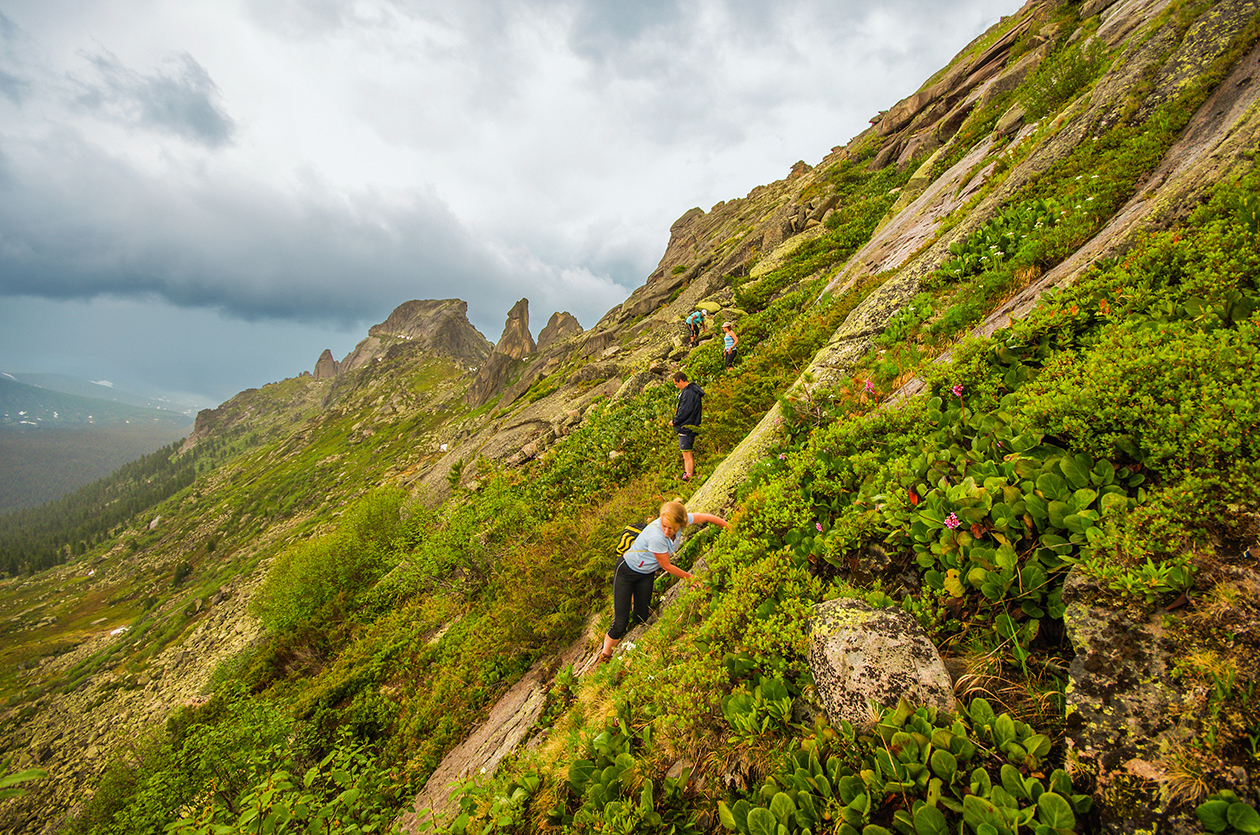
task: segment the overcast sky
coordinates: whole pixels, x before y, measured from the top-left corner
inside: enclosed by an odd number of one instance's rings
[[[214,406],[237,392],[310,370],[324,347],[340,359],[399,303],[416,298],[464,298],[473,324],[495,342],[514,301],[527,296],[535,335],[555,310],[569,310],[588,328],[644,281],[664,252],[670,224],[693,205],[705,208],[785,176],[796,160],[814,163],[865,128],[870,117],[908,95],[974,37],[1021,5],[1015,0],[200,0],[4,0],[0,5],[0,371],[68,373],[141,393],[184,394]]]

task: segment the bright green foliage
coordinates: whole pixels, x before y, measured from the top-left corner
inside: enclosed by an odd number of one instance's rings
[[[311,620],[322,607],[334,603],[353,609],[353,598],[367,588],[392,567],[390,549],[404,495],[399,489],[381,488],[358,502],[343,518],[336,531],[293,546],[279,555],[258,595],[257,610],[266,625],[276,631],[290,630]]]
[[[1032,75],[1016,92],[1016,98],[1024,106],[1028,119],[1035,120],[1057,111],[1083,88],[1098,77],[1106,65],[1106,58],[1100,39],[1090,38],[1060,48],[1045,58]]]
[[[664,424],[674,413],[675,391],[672,386],[658,386],[627,402],[614,406],[606,404],[597,407],[587,414],[579,428],[551,453],[546,462],[533,465],[528,486],[531,501],[547,516],[560,513],[566,508],[582,507],[606,491],[609,484],[628,481],[660,467],[677,453],[676,443]]]
[[[847,160],[828,176],[838,198],[835,211],[827,220],[825,233],[802,244],[787,263],[754,280],[749,280],[736,286],[736,305],[748,313],[761,312],[779,291],[799,281],[824,275],[834,265],[840,264],[867,241],[896,199],[896,190],[908,180],[913,170],[900,171],[891,166],[874,171],[866,171],[857,161]]]
[[[164,826],[179,816],[180,809],[200,797],[213,797],[216,802],[230,804],[250,785],[254,769],[275,767],[283,758],[283,747],[293,727],[292,720],[275,704],[249,696],[239,687],[226,687],[201,707],[186,708],[170,719],[165,732],[142,744],[137,758],[121,757],[110,766],[97,791],[70,831],[100,835],[134,835],[162,833]]]
[[[1207,832],[1229,835],[1251,835],[1260,832],[1260,815],[1253,806],[1239,798],[1233,791],[1223,791],[1213,795],[1195,809],[1197,816]]]
[[[468,784],[460,794],[460,813],[448,828],[452,834],[536,831],[539,827],[530,825],[535,819],[574,832],[597,831],[607,833],[668,832],[680,834],[697,832],[688,817],[688,803],[683,794],[691,773],[688,768],[677,778],[664,778],[659,785],[651,779],[642,779],[643,763],[638,756],[651,739],[650,727],[639,734],[632,730],[629,714],[623,710],[614,723],[582,740],[579,756],[563,772],[553,776],[530,769],[513,779],[483,786]],[[533,802],[549,780],[554,783],[547,794],[555,800],[549,808],[540,808]]]
[[[1009,207],[993,217],[978,229],[960,241],[953,242],[949,248],[952,258],[944,262],[938,270],[938,275],[948,281],[957,281],[992,270],[1017,257],[1024,240],[1040,230],[1047,230],[1055,225],[1065,210],[1053,199],[1038,199]]]
[[[596,831],[628,834],[645,831],[672,831],[680,834],[696,831],[687,819],[683,791],[689,778],[689,769],[678,778],[664,778],[659,791],[651,779],[644,779],[640,791],[635,791],[635,780],[641,773],[641,765],[634,752],[650,739],[650,729],[642,735],[633,733],[624,711],[616,723],[588,740],[584,759],[576,759],[569,767],[567,779],[560,788],[560,801],[545,814],[549,822],[570,828],[575,831]]]
[[[336,747],[299,779],[294,772],[295,763],[277,754],[274,758],[280,766],[254,774],[253,783],[244,788],[238,797],[224,800],[214,796],[164,829],[172,835],[273,835],[277,833],[309,833],[313,835],[360,835],[386,831],[394,816],[394,797],[386,793],[387,776],[379,770],[373,755],[343,736]]]
[[[719,817],[724,828],[745,835],[824,832],[864,833],[897,831],[906,835],[933,835],[959,831],[960,821],[973,833],[987,826],[1000,835],[1011,835],[1021,830],[1070,832],[1076,829],[1076,817],[1093,806],[1090,797],[1073,794],[1070,780],[1062,770],[1054,770],[1046,783],[1034,775],[1051,742],[1008,714],[996,714],[986,700],[976,698],[969,709],[956,717],[927,707],[915,709],[903,700],[896,709],[886,710],[870,735],[859,735],[848,725],[807,738],[749,797],[719,803]]]
[[[818,297],[822,282],[818,281],[806,289],[786,294],[757,314],[742,318],[738,323],[740,363],[732,373],[725,373],[718,339],[714,340],[691,353],[685,367],[691,377],[707,380],[704,419],[701,435],[705,448],[722,454],[733,448],[774,404],[779,395],[795,380],[863,295],[865,288],[839,300],[829,296]]]
[[[722,699],[721,706],[723,715],[731,726],[734,738],[754,738],[774,730],[778,731],[785,730],[791,716],[793,700],[783,680],[777,677],[763,678],[750,689],[737,690]]]
[[[878,339],[878,343],[885,348],[891,348],[907,340],[921,324],[930,319],[936,311],[933,306],[933,296],[929,293],[920,293],[908,302],[890,318]]]

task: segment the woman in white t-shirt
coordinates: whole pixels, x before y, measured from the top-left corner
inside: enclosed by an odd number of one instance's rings
[[[662,504],[658,518],[647,525],[637,537],[617,566],[613,582],[614,612],[613,623],[605,637],[599,663],[610,661],[615,646],[632,626],[645,622],[649,614],[655,576],[658,571],[665,571],[686,580],[695,579],[692,574],[672,564],[671,559],[681,542],[681,534],[686,525],[697,523],[714,523],[726,529],[728,523],[720,517],[705,513],[689,514],[681,501],[673,501]]]

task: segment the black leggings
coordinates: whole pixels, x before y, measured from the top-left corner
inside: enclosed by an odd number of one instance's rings
[[[632,626],[646,622],[650,612],[650,605],[654,585],[655,573],[644,574],[631,568],[621,559],[614,575],[613,587],[614,613],[613,623],[606,634],[614,640],[620,640]]]

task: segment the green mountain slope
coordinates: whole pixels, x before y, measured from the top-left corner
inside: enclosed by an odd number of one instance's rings
[[[0,375],[0,425],[7,429],[22,428],[56,428],[98,426],[116,426],[137,423],[151,423],[169,427],[187,428],[189,422],[186,416],[176,412],[66,393],[16,381],[7,375]]]
[[[55,821],[74,832],[419,830],[431,808],[450,831],[1008,832],[1252,830],[1258,728],[1256,455],[1260,174],[1254,170],[1260,25],[1254,3],[1084,4],[1032,2],[964,50],[947,68],[818,165],[676,222],[661,267],[592,329],[525,356],[492,355],[475,369],[378,325],[368,359],[329,378],[277,382],[202,414],[183,455],[200,455],[196,481],[121,522],[79,561],[0,586],[9,766],[50,772],[3,812],[10,832]],[[949,713],[908,703],[874,707],[862,722],[829,721],[809,652],[814,605],[842,597],[907,613],[951,666],[958,705]],[[692,587],[663,582],[659,620],[633,634],[610,665],[587,666],[608,623],[611,544],[623,526],[675,495],[734,524],[694,531],[676,560],[704,578]],[[668,371],[679,366],[707,389],[696,483],[679,482]],[[681,318],[703,300],[737,323],[743,362],[726,372],[716,340],[684,346]],[[450,774],[463,781],[449,798],[429,777]],[[464,752],[479,725],[496,745]]]

